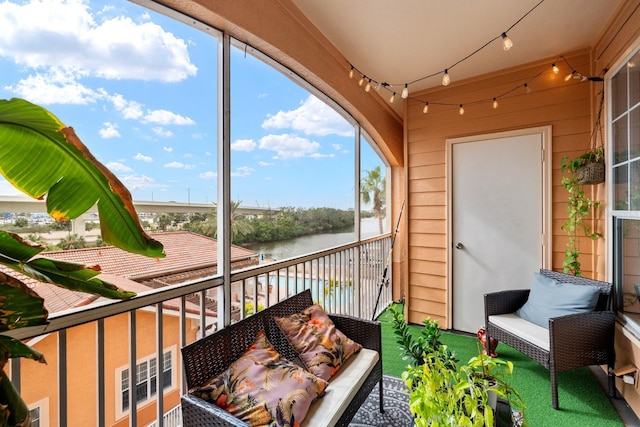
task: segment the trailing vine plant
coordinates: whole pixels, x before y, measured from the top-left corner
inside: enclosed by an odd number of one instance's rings
[[[585,194],[584,187],[580,182],[580,170],[586,163],[595,159],[603,159],[603,150],[599,148],[571,160],[567,156],[563,157],[561,164],[561,171],[569,174],[562,178],[562,184],[569,193],[567,209],[568,218],[560,228],[569,235],[563,265],[563,273],[581,276],[581,264],[578,258],[580,254],[579,243],[579,238],[585,236],[594,241],[603,235],[593,230],[590,218],[593,210],[600,207],[600,202],[592,200]]]

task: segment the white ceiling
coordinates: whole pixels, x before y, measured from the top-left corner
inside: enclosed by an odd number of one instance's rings
[[[575,50],[591,46],[623,0],[519,0],[291,0],[307,16],[347,59],[359,71],[375,81],[398,85],[393,87],[399,94],[404,84],[434,74],[438,74],[408,86],[411,92],[441,84],[443,71],[448,67],[451,82],[542,59],[557,57]],[[511,28],[507,33],[513,42],[513,47],[508,51],[503,50],[500,34]],[[452,67],[456,63],[471,54],[471,57]],[[590,70],[577,70],[587,74]],[[481,47],[496,38],[485,47]]]

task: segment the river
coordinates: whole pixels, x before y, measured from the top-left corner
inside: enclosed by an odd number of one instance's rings
[[[343,229],[338,232],[308,235],[288,240],[275,242],[263,243],[252,245],[244,245],[249,249],[253,250],[263,255],[265,259],[280,260],[298,256],[333,247],[349,243],[355,241],[355,233],[353,227],[349,228]],[[361,220],[361,234],[363,239],[375,236],[379,234],[378,221],[376,218],[366,218]]]

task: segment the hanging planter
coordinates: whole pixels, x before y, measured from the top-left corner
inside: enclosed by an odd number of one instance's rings
[[[579,184],[598,184],[605,181],[605,172],[604,153],[600,148],[586,153],[579,158],[583,164],[577,168],[576,172]]]
[[[590,150],[574,160],[576,168],[577,184],[598,184],[605,181],[605,168],[603,142],[603,133],[601,123],[601,118],[604,101],[604,90],[602,94],[595,124],[590,139]]]

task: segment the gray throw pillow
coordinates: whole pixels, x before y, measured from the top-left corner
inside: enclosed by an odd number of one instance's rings
[[[576,313],[593,311],[597,303],[600,292],[599,288],[595,286],[561,283],[536,272],[532,282],[529,296],[527,301],[521,308],[516,311],[516,315],[537,325],[548,328],[548,319]]]

